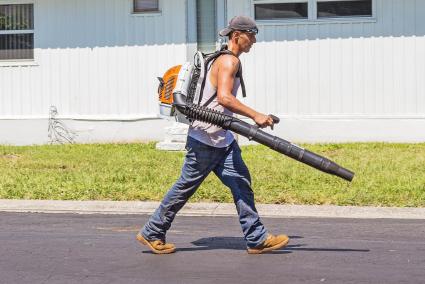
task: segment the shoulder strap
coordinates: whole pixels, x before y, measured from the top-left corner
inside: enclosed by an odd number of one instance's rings
[[[197,103],[198,105],[202,101],[203,93],[205,85],[207,78],[208,71],[213,62],[220,56],[223,54],[223,49],[220,50],[210,54],[201,54],[206,57],[204,64],[203,71],[205,75],[202,80],[199,93],[199,99]]]
[[[237,76],[239,73],[240,82],[242,90],[242,94],[245,99],[246,95],[246,91],[244,81],[242,74],[242,66],[240,62],[239,67],[238,73]]]
[[[240,78],[240,82],[242,90],[242,94],[245,99],[246,95],[246,91],[244,82],[242,72],[242,65],[240,59],[232,52],[226,49],[222,50],[221,49],[222,54],[227,54],[235,56],[238,59],[239,63],[239,68],[236,74],[236,77]]]
[[[246,95],[246,90],[242,74],[242,66],[240,61],[238,57],[237,57],[230,51],[226,49],[222,49],[210,57],[206,64],[207,66],[210,62],[211,63],[210,67],[214,61],[220,56],[224,54],[232,55],[236,57],[238,59],[239,63],[239,68],[236,74],[236,77],[240,78],[240,82],[242,91],[242,94],[245,99]],[[205,107],[209,105],[215,98],[217,95],[217,93],[216,93],[208,99],[203,105]],[[207,79],[206,77],[205,80]]]
[[[202,106],[205,107],[209,105],[217,96],[217,92],[209,98]]]

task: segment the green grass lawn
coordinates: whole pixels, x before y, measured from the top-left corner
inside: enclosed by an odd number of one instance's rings
[[[0,146],[0,199],[52,199],[75,200],[160,200],[179,175],[185,152],[167,152],[155,150],[155,143],[147,144],[108,144],[32,146],[28,147]],[[356,173],[353,183],[349,183],[337,177],[326,174],[271,150],[263,146],[242,146],[242,154],[251,172],[256,201],[261,203],[292,204],[324,204],[347,205],[404,206],[425,207],[425,144],[350,143],[352,144],[317,144],[301,145],[310,150],[328,158]],[[233,202],[230,192],[212,173],[201,186],[191,201]]]

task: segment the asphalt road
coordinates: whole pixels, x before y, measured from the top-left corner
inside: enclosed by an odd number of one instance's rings
[[[425,283],[425,224],[423,220],[366,219],[335,219],[301,218],[262,219],[272,233],[287,233],[291,238],[290,244],[283,250],[263,255],[247,255],[237,217],[177,217],[168,235],[168,241],[174,242],[179,250],[173,255],[154,255],[135,241],[135,235],[139,228],[147,219],[147,215],[97,215],[0,213],[0,283],[215,283],[411,283]]]

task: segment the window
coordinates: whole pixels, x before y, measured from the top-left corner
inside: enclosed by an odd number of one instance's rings
[[[216,0],[196,0],[197,26],[197,38],[198,50],[206,53],[215,51],[216,49],[217,32],[216,25]]]
[[[340,18],[373,17],[373,4],[375,0],[303,0],[278,0],[274,1],[270,0],[253,0],[254,15],[256,20],[287,20],[296,19],[313,20],[331,18]]]
[[[306,2],[304,3],[281,3],[259,4],[255,4],[255,20],[272,20],[279,19],[308,18],[308,3]]]
[[[349,1],[319,1],[317,4],[317,18],[328,17],[345,17],[368,16],[372,16],[372,0],[351,0]]]
[[[159,0],[134,0],[134,11],[135,13],[152,12],[159,12]]]
[[[0,60],[34,59],[34,25],[33,4],[11,4],[9,5],[0,5]]]

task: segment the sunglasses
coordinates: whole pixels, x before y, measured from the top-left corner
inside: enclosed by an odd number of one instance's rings
[[[232,31],[237,31],[249,33],[257,35],[258,33],[258,29],[256,28],[252,28],[254,29],[246,29],[242,30],[238,29],[232,29]]]
[[[257,35],[258,33],[258,29],[256,28],[251,29],[241,30],[241,31]]]

